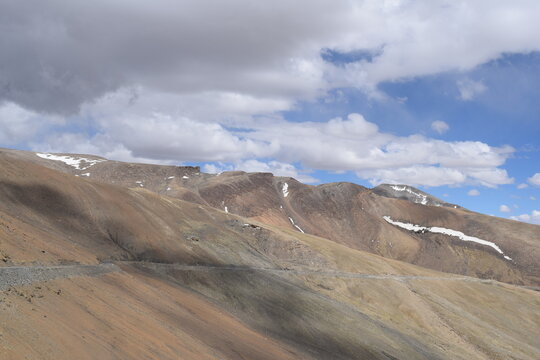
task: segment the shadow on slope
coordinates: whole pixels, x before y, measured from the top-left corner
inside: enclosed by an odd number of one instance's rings
[[[155,276],[172,281],[207,297],[227,310],[258,331],[290,344],[300,350],[310,354],[317,359],[429,359],[441,359],[445,357],[434,348],[430,348],[410,337],[397,331],[343,303],[338,302],[311,290],[292,278],[286,278],[256,270],[228,271],[221,271],[217,268],[206,271],[189,271],[145,263],[132,266]]]

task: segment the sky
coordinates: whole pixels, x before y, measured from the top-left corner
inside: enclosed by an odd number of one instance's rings
[[[199,166],[208,173],[235,170],[272,172],[281,176],[290,176],[309,184],[348,181],[371,187],[385,182],[413,185],[442,199],[482,213],[540,224],[540,69],[540,2],[533,0],[422,1],[404,0],[310,0],[261,2],[242,0],[152,0],[98,0],[87,2],[0,0],[0,147],[37,151],[97,154],[113,160]]]

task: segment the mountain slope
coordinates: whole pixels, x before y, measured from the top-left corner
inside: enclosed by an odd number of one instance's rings
[[[316,229],[315,214],[326,207],[339,215],[328,221],[338,229],[339,217],[348,213],[340,208],[358,202],[371,211],[347,219],[367,226],[374,222],[373,232],[379,236],[396,234],[387,242],[414,241],[415,237],[381,219],[382,212],[410,209],[409,202],[379,196],[353,184],[333,184],[309,188],[290,179],[275,178],[268,174],[233,173],[216,176],[197,174],[197,169],[166,167],[157,169],[162,180],[192,170],[181,189],[194,195],[195,202],[158,195],[159,189],[147,189],[150,179],[142,178],[146,185],[129,187],[106,184],[67,172],[58,160],[42,159],[30,153],[0,151],[0,266],[52,266],[116,262],[121,270],[89,278],[83,274],[67,279],[52,279],[2,290],[0,308],[2,318],[0,349],[12,359],[27,358],[84,358],[90,354],[110,354],[123,359],[146,357],[199,359],[210,358],[419,359],[534,359],[540,357],[540,350],[533,335],[540,331],[540,294],[519,287],[447,274],[382,257],[355,248],[354,243],[340,242],[308,233]],[[109,171],[106,160],[77,171]],[[307,232],[303,234],[286,219],[292,215]],[[422,205],[415,205],[415,216],[427,216]],[[114,166],[147,170],[144,165],[119,164]],[[249,220],[231,212],[247,212]],[[288,182],[286,197],[282,183]]]
[[[149,190],[158,194],[212,207],[271,225],[286,227],[329,239],[352,248],[442,271],[500,280],[505,282],[538,286],[540,282],[539,227],[475,213],[432,197],[422,191],[403,185],[382,185],[371,190],[351,183],[339,183],[310,186],[302,184],[293,179],[276,177],[268,173],[227,172],[217,175],[203,174],[197,168],[123,163],[86,155],[42,154],[4,150],[10,156],[104,183]],[[396,221],[428,227],[440,227],[494,244],[497,248],[442,234],[408,231],[384,220],[385,215]]]

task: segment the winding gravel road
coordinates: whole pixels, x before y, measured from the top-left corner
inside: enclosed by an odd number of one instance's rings
[[[111,272],[122,271],[117,265],[110,263],[105,263],[97,265],[70,265],[48,266],[20,266],[0,267],[0,291],[5,290],[12,286],[25,285],[33,283],[61,278],[68,278],[82,276],[97,276]]]
[[[314,275],[326,277],[347,278],[370,279],[390,279],[399,281],[416,280],[431,280],[475,282],[486,283],[493,283],[497,280],[485,279],[481,279],[472,277],[458,276],[438,277],[410,275],[382,274],[376,274],[358,273],[334,271],[324,271],[312,269],[288,269],[266,268],[255,267],[233,266],[194,265],[169,264],[145,262],[125,262],[127,263],[155,270],[160,270],[171,269],[183,271],[239,271],[254,272],[261,271],[276,274],[309,275]]]
[[[143,262],[118,262],[118,264],[133,265],[140,268],[145,268],[153,270],[204,271],[265,272],[278,275],[312,275],[326,277],[361,279],[372,279],[376,280],[387,279],[399,281],[422,280],[457,281],[484,283],[498,283],[494,280],[460,276],[437,277],[410,275],[356,273],[333,271],[323,271],[312,269],[289,269],[267,268],[235,266],[193,265],[170,264]],[[122,270],[119,266],[113,263],[103,263],[96,265],[69,265],[47,266],[16,266],[0,267],[0,291],[5,290],[12,286],[32,284],[32,283],[62,278],[69,278],[81,276],[97,276]]]

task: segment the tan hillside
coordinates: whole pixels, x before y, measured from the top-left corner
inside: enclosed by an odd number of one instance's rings
[[[522,255],[501,239],[500,245],[515,261],[509,262],[479,246],[456,244],[440,235],[412,234],[384,221],[383,214],[405,221],[434,221],[433,225],[455,226],[473,232],[475,221],[486,229],[504,224],[503,232],[518,231],[514,223],[485,217],[459,209],[424,206],[381,196],[351,184],[334,184],[312,187],[270,175],[236,173],[211,176],[192,168],[132,166],[148,172],[149,179],[137,173],[144,186],[127,186],[92,178],[92,172],[106,171],[108,160],[83,170],[63,168],[62,162],[38,158],[32,153],[0,151],[0,280],[5,286],[0,286],[0,359],[144,358],[179,359],[538,359],[540,355],[536,334],[540,331],[540,293],[522,287],[456,274],[489,269],[495,274],[508,274],[504,281],[531,283],[528,270],[518,265]],[[445,256],[453,250],[456,258],[442,265],[450,267],[466,259],[479,265],[459,271],[453,268],[434,270],[428,256]],[[163,182],[172,175],[178,196],[163,196],[151,169],[157,169]],[[514,239],[537,250],[534,236],[525,242],[517,232]],[[362,237],[352,238],[353,230],[365,228]],[[282,182],[287,181],[289,194],[283,197]],[[523,234],[533,233],[537,228],[524,226]],[[181,194],[192,194],[192,200],[181,200]],[[324,211],[336,214],[324,221]],[[304,232],[290,224],[289,215]],[[432,249],[426,245],[430,240],[438,244]],[[401,258],[427,267],[389,258]],[[91,172],[89,177],[79,175],[78,171]],[[347,211],[343,207],[359,204]]]
[[[79,158],[99,160],[94,164],[81,163],[78,169],[61,161],[46,159],[30,152],[6,151],[6,155],[23,159],[71,174],[101,182],[132,188],[146,189],[158,194],[206,205],[271,225],[286,227],[329,239],[346,246],[441,271],[493,279],[515,284],[540,285],[540,256],[538,244],[540,240],[540,227],[472,212],[455,205],[445,203],[419,190],[404,186],[394,186],[398,191],[387,185],[371,189],[349,183],[335,183],[316,186],[305,185],[293,179],[277,177],[267,173],[226,172],[218,175],[202,174],[198,168],[122,163],[85,155],[73,155]],[[493,243],[501,249],[502,254],[490,247],[443,234],[417,233],[399,228],[384,220],[382,216],[389,216],[394,220],[429,227],[435,226],[449,229]]]

